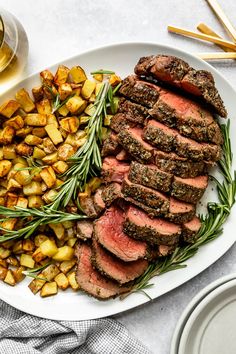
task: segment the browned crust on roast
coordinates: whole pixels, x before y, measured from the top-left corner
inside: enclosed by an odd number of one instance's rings
[[[203,178],[207,180],[208,182],[208,176],[198,176],[200,177],[196,177],[193,179],[183,179],[178,177],[174,177],[171,190],[171,195],[180,200],[193,203],[193,204],[198,202],[200,200],[204,193],[207,187],[207,181],[203,186],[199,186],[198,180]]]

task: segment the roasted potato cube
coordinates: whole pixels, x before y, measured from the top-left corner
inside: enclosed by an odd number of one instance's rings
[[[58,109],[58,112],[61,116],[66,117],[68,115],[69,111],[65,104],[63,106]]]
[[[0,246],[0,257],[1,259],[5,259],[10,256],[11,252],[9,249],[6,249]]]
[[[42,198],[47,204],[52,202],[58,193],[55,189],[51,189],[47,191],[42,197]]]
[[[34,241],[36,247],[39,247],[41,243],[49,239],[48,236],[47,236],[43,234],[37,234],[39,235],[35,236]]]
[[[63,142],[66,144],[68,144],[72,146],[77,148],[77,144],[76,135],[74,134],[68,134],[65,141]]]
[[[81,125],[85,124],[90,120],[90,116],[81,116],[80,119],[80,123]]]
[[[42,253],[43,254],[48,257],[52,257],[57,253],[58,249],[54,241],[53,241],[49,239],[40,244],[40,249]]]
[[[7,275],[8,269],[0,265],[0,280],[4,280],[5,279]]]
[[[56,295],[58,291],[57,283],[55,282],[51,282],[49,283],[45,283],[42,288],[40,294],[41,297],[46,297],[54,295]]]
[[[72,94],[72,88],[70,84],[68,83],[64,83],[59,86],[58,91],[60,96],[60,100],[63,101],[69,96]]]
[[[90,103],[94,103],[96,101],[96,97],[94,92],[90,97],[89,100]]]
[[[70,117],[62,119],[61,118],[60,123],[61,127],[66,131],[70,133],[76,133],[79,127],[79,118],[75,117]]]
[[[25,123],[30,126],[46,126],[47,122],[47,115],[45,114],[33,113],[31,113],[27,115],[25,119]]]
[[[6,160],[1,160],[0,163],[0,177],[3,177],[7,175],[10,170],[12,166],[12,163],[10,161]]]
[[[74,114],[78,114],[81,107],[85,107],[83,109],[87,106],[86,101],[81,98],[82,97],[76,96],[72,96],[74,97],[69,98],[67,102],[66,101],[66,106],[71,113]]]
[[[3,154],[3,158],[8,160],[15,159],[17,157],[15,149],[16,147],[15,145],[11,144],[12,145],[3,146],[2,150]]]
[[[36,168],[32,168],[32,170],[30,172],[31,181],[41,182],[42,180],[41,175],[40,177],[41,168],[39,167],[34,167]]]
[[[45,126],[45,129],[48,135],[54,144],[56,145],[62,142],[63,142],[63,140],[62,136],[60,132],[55,126],[54,124],[49,124]]]
[[[16,136],[23,138],[24,138],[29,134],[32,132],[33,128],[31,127],[26,127],[22,128],[16,131]]]
[[[21,185],[23,186],[28,185],[31,181],[31,177],[29,171],[30,170],[21,170],[15,173],[17,174],[14,175],[14,179]]]
[[[96,108],[93,104],[89,104],[86,108],[84,112],[88,115],[91,116],[93,116],[95,114]]]
[[[76,259],[73,259],[68,261],[64,261],[60,264],[60,268],[61,272],[63,272],[65,274],[69,272],[76,264]]]
[[[37,195],[30,195],[28,199],[28,204],[29,208],[39,208],[44,205],[44,203],[41,197]]]
[[[82,87],[81,94],[84,99],[88,100],[94,91],[96,86],[96,83],[95,82],[90,80],[86,80],[83,85]]]
[[[41,138],[44,138],[47,134],[44,128],[42,127],[37,127],[32,129],[32,134]]]
[[[64,182],[64,181],[57,178],[56,180],[55,187],[56,188],[61,186]]]
[[[7,145],[7,144],[11,144],[12,140],[13,140],[15,133],[15,129],[10,126],[5,126],[0,132],[0,144]]]
[[[50,223],[49,226],[54,232],[56,236],[59,240],[64,239],[65,234],[65,230],[64,226],[60,223],[54,224],[55,223]]]
[[[17,258],[12,256],[11,256],[7,258],[7,262],[10,266],[17,267],[19,266],[19,262]]]
[[[57,285],[60,289],[65,290],[68,288],[69,284],[69,282],[67,278],[64,273],[60,273],[54,278],[56,279],[54,279],[57,284]]]
[[[0,197],[4,197],[7,193],[7,189],[3,187],[0,187]]]
[[[16,283],[16,281],[13,275],[12,270],[9,269],[7,272],[6,276],[4,280],[4,282],[12,286],[14,286]]]
[[[41,149],[35,146],[33,152],[33,158],[37,159],[41,159],[45,157],[46,155],[46,153]]]
[[[42,195],[43,193],[41,185],[41,183],[36,181],[33,181],[31,182],[27,185],[23,187],[23,192],[26,196],[35,195]]]
[[[93,177],[93,179],[92,177],[88,183],[88,186],[91,191],[91,192],[95,192],[97,188],[98,189],[102,183],[102,180],[101,179],[97,177]]]
[[[22,187],[15,179],[11,178],[10,178],[8,182],[7,189],[10,192],[15,191],[22,188]]]
[[[97,83],[96,85],[95,92],[95,96],[97,96],[100,90],[104,85],[103,83]]]
[[[77,273],[73,272],[71,273],[67,276],[67,277],[70,285],[73,290],[77,291],[79,289],[79,285],[76,279],[76,274]]]
[[[6,200],[6,205],[9,209],[10,208],[16,205],[17,203],[18,197],[19,196],[13,193],[7,193]],[[10,223],[10,220],[6,220],[3,222],[7,222],[9,221]],[[12,218],[11,220],[13,220]]]
[[[52,167],[53,167],[53,168],[57,174],[63,174],[69,167],[67,163],[63,161],[58,161],[54,163]]]
[[[26,276],[22,273],[25,269],[26,268],[21,266],[16,269],[12,270],[13,275],[16,282],[17,283],[21,282],[25,277]]]
[[[47,69],[45,70],[41,72],[40,71],[40,76],[43,82],[44,83],[50,86],[50,85],[54,79],[54,77],[52,73],[48,70]]]
[[[32,90],[32,92],[35,102],[41,101],[39,100],[43,99],[44,92],[43,90],[43,86],[36,86],[38,87],[34,87]]]
[[[22,117],[19,115],[17,115],[12,118],[7,120],[5,123],[6,126],[9,126],[16,130],[20,129],[24,127],[24,121]]]
[[[77,148],[80,147],[86,143],[87,139],[87,137],[83,137],[85,138],[81,138],[77,140],[76,139],[76,144]]]
[[[11,118],[12,115],[20,108],[20,104],[17,101],[13,100],[8,100],[0,106],[0,115],[2,115],[7,118]]]
[[[1,206],[5,206],[5,198],[4,197],[0,197],[0,204]]]
[[[70,157],[74,155],[75,151],[73,147],[71,145],[67,144],[62,144],[64,145],[59,146],[58,151],[58,159],[63,161],[67,161]],[[0,162],[1,164],[1,160]]]
[[[71,260],[74,256],[74,249],[71,247],[67,246],[63,246],[63,247],[58,248],[58,252],[53,256],[53,259],[57,261],[67,261]]]
[[[25,141],[24,139],[25,143],[27,143],[29,145],[40,145],[42,142],[42,138],[36,136],[29,134],[31,135],[26,136]]]
[[[47,167],[42,169],[40,173],[40,175],[43,180],[46,184],[48,188],[50,188],[54,186],[56,180],[56,176],[54,171],[52,167],[50,166]]]
[[[43,141],[43,148],[46,154],[50,154],[57,151],[57,149],[50,138],[44,138]]]
[[[82,84],[79,84],[71,83],[72,91],[72,93],[76,95],[76,96],[80,96],[82,87]]]
[[[36,103],[37,112],[40,114],[51,114],[52,110],[52,106],[50,100],[46,98]]]
[[[20,167],[27,167],[28,165],[28,164],[25,158],[21,157],[22,156],[18,156],[12,161],[14,165],[19,164],[23,165]]]
[[[111,115],[106,115],[104,119],[104,125],[106,126],[110,126],[111,122],[111,118],[114,116]]]
[[[0,147],[0,160],[4,159],[3,158],[3,147]]]
[[[28,199],[23,197],[18,197],[17,203],[16,206],[24,208],[27,208],[28,204]]]
[[[63,222],[63,227],[64,225],[65,229],[71,229],[75,224],[73,221],[69,220]]]
[[[16,151],[19,155],[24,156],[31,156],[33,153],[33,148],[27,144],[22,142],[23,143],[19,143],[16,147]]]
[[[66,81],[67,81],[70,70],[70,69],[63,65],[59,65],[59,66],[56,73],[54,80],[54,84],[55,82],[59,87],[62,84],[66,83]]]
[[[84,70],[79,66],[75,66],[70,69],[70,74],[72,78],[73,82],[77,84],[83,82],[87,79],[87,77]]]
[[[27,254],[21,254],[20,258],[20,262],[21,266],[23,266],[27,268],[34,268],[35,264],[35,262],[33,258],[31,258],[33,257]]]
[[[110,77],[109,82],[111,86],[115,86],[119,84],[122,80],[120,77],[115,74],[112,74]]]
[[[93,77],[95,80],[102,82],[103,80],[103,74],[94,74]]]
[[[52,124],[54,124],[57,129],[59,126],[56,116],[53,114],[48,114],[47,117],[47,125]]]
[[[2,243],[1,244],[2,247],[6,249],[11,249],[14,245],[15,241],[13,240],[10,240],[6,241]]]
[[[39,263],[47,257],[41,252],[41,250],[39,246],[34,252],[32,256],[32,259],[37,263]]]
[[[42,158],[42,161],[45,163],[50,165],[56,162],[57,162],[58,158],[58,153],[56,152],[52,152],[54,153],[49,154]]]
[[[47,280],[48,281],[52,281],[55,277],[55,276],[59,274],[60,272],[59,268],[54,264],[51,264],[46,268],[42,271],[43,278],[44,276]]]
[[[31,284],[28,285],[29,289],[34,293],[32,294],[37,294],[37,293],[43,286],[46,282],[46,280],[43,280],[43,279],[43,275],[41,272],[39,275],[38,273],[38,278],[42,278],[42,279],[35,279],[29,283]]]
[[[33,252],[35,248],[34,242],[33,241],[29,239],[25,239],[24,241],[23,239],[23,250],[26,252]]]
[[[73,248],[75,245],[75,243],[79,240],[76,238],[72,238],[67,241],[67,245]]]
[[[23,249],[23,241],[21,240],[17,241],[16,241],[13,247],[13,253],[16,254],[20,254],[24,252]]]
[[[15,97],[16,99],[19,103],[25,112],[29,113],[30,112],[34,110],[35,106],[35,105],[31,98],[30,97],[28,92],[23,88],[16,93]]]

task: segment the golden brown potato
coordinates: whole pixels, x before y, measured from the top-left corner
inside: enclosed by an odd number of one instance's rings
[[[95,114],[96,108],[93,104],[89,104],[86,108],[84,112],[88,115],[91,116],[93,116]]]
[[[25,140],[24,140],[26,144],[31,145],[38,145],[42,143],[42,138],[29,134],[30,135],[26,136]]]
[[[65,290],[68,288],[69,284],[69,282],[67,278],[64,273],[60,273],[54,278],[56,279],[54,279],[57,284],[57,285],[60,289]]]
[[[29,195],[28,202],[28,207],[31,208],[39,208],[44,205],[44,203],[41,197],[42,196],[35,195],[31,195],[30,197]]]
[[[7,193],[6,200],[6,205],[9,209],[10,208],[16,205],[17,203],[18,197],[19,196],[13,193]],[[4,221],[5,222],[9,222],[13,219],[8,220]]]
[[[95,82],[90,80],[86,80],[83,85],[81,92],[81,95],[84,99],[88,100],[91,96],[95,89],[96,85],[96,83]]]
[[[0,247],[0,257],[1,259],[5,259],[9,257],[11,253],[12,252],[8,249],[6,249],[1,246]],[[1,226],[2,228],[2,225]]]
[[[76,259],[73,259],[68,261],[64,261],[60,264],[60,268],[61,272],[63,272],[65,274],[69,272],[76,264]]]
[[[78,96],[74,96],[70,98],[69,99],[65,104],[69,111],[73,114],[79,114],[80,110],[85,108],[87,104],[85,100]]]
[[[64,145],[59,146],[58,151],[58,159],[63,161],[67,161],[70,157],[74,155],[75,151],[73,147],[71,145],[67,144],[62,144]]]
[[[21,143],[16,146],[16,151],[19,155],[24,156],[31,156],[33,153],[33,147],[32,147],[25,143]]]
[[[9,145],[7,145],[2,147],[3,157],[4,159],[11,160],[16,158],[17,157],[16,153],[15,149],[16,151],[16,146],[13,144]]]
[[[57,152],[57,149],[50,138],[46,137],[48,138],[44,138],[43,141],[43,150],[44,150],[46,154],[50,154],[54,152]]]
[[[47,257],[41,252],[41,250],[39,246],[34,252],[32,256],[32,259],[37,263],[39,263]]]
[[[22,128],[16,131],[16,136],[24,138],[29,134],[32,132],[33,128],[31,127],[27,127],[29,126]]]
[[[66,118],[60,120],[60,124],[62,128],[66,131],[70,133],[76,133],[79,127],[79,118],[72,116],[74,117],[70,117]]]
[[[46,155],[46,153],[41,149],[35,146],[33,152],[33,158],[37,159],[41,159],[45,157]]]
[[[35,102],[37,102],[41,100],[42,99],[43,99],[44,92],[43,90],[43,86],[39,85],[41,86],[39,86],[32,88],[32,92]]]
[[[43,234],[39,234],[37,235],[36,235],[34,239],[34,243],[36,247],[39,247],[41,243],[49,239],[48,236],[47,236]]]
[[[19,262],[17,258],[13,256],[11,256],[6,259],[6,260],[9,265],[14,267],[18,267],[19,266]]]
[[[5,123],[5,125],[9,126],[15,129],[16,130],[18,130],[24,127],[24,122],[23,118],[19,115],[17,115],[12,118],[8,119]]]
[[[30,126],[46,126],[47,122],[47,118],[46,114],[32,113],[31,113],[27,115],[25,119],[25,123]]]
[[[79,66],[75,66],[70,69],[70,74],[72,78],[73,82],[77,84],[83,82],[87,79],[87,77],[83,69]]]
[[[110,85],[115,86],[119,84],[122,80],[120,77],[115,74],[112,74],[110,77],[109,81]]]
[[[17,203],[16,206],[24,208],[27,208],[28,204],[28,199],[23,197],[18,197]]]
[[[94,74],[93,77],[94,79],[100,82],[104,81],[103,80],[103,74]]]
[[[10,170],[12,166],[12,163],[10,161],[6,160],[1,160],[0,163],[0,177],[3,177],[7,175]]]
[[[0,132],[0,144],[7,145],[7,144],[11,144],[12,140],[13,140],[15,133],[15,129],[10,126],[5,126]]]
[[[48,114],[47,117],[47,125],[50,124],[54,124],[57,129],[59,126],[56,116],[53,114]]]
[[[34,268],[35,264],[35,262],[31,255],[26,254],[22,253],[24,254],[21,254],[20,258],[20,262],[21,266],[23,266],[27,268]]]
[[[35,248],[34,242],[33,241],[29,239],[25,239],[24,241],[23,239],[23,250],[26,252],[33,252]]]
[[[59,86],[58,91],[60,96],[60,100],[63,101],[69,96],[72,94],[72,88],[70,84],[68,83],[63,83]]]
[[[51,282],[49,283],[45,283],[42,288],[40,294],[41,297],[46,297],[54,295],[56,295],[58,291],[57,284],[56,282]]]
[[[41,183],[36,181],[33,181],[28,184],[24,186],[23,187],[23,192],[26,196],[35,195],[42,195],[43,193]]]
[[[50,166],[47,167],[42,169],[40,173],[40,175],[43,180],[46,184],[48,188],[49,188],[53,187],[56,181],[56,176],[54,171],[52,167]]]
[[[41,138],[44,138],[47,134],[45,130],[45,128],[41,127],[37,127],[32,129],[32,134]]]
[[[48,70],[43,70],[45,71],[40,72],[40,76],[43,82],[44,83],[50,86],[52,85],[49,85],[53,82],[54,78],[53,74]]]
[[[76,291],[79,289],[79,285],[76,279],[76,274],[77,273],[73,272],[71,273],[67,276],[67,277],[70,285],[73,290]]]
[[[14,113],[20,108],[20,104],[17,101],[13,100],[8,100],[0,106],[0,114],[7,118],[11,118]]]
[[[50,239],[46,240],[40,244],[40,249],[42,253],[43,254],[48,257],[52,257],[57,253],[58,249],[55,243],[55,241],[49,240]]]
[[[0,265],[0,280],[4,280],[5,279],[7,275],[8,269]]]
[[[12,178],[10,178],[8,182],[7,189],[10,192],[16,191],[22,188],[22,187],[17,181]]]
[[[96,85],[95,92],[95,96],[97,96],[101,88],[102,88],[104,84],[102,83],[97,83]]]
[[[21,170],[15,173],[14,178],[20,185],[24,186],[30,183],[31,181],[31,177],[29,171],[30,170]]]
[[[59,65],[59,66],[56,73],[54,80],[54,84],[55,82],[59,87],[62,84],[66,83],[66,81],[67,81],[70,70],[70,69],[63,65]]]
[[[60,240],[64,239],[65,233],[65,229],[62,223],[56,223],[58,224],[52,223],[50,223],[49,226],[54,232],[57,238]]]
[[[67,163],[63,161],[58,161],[54,163],[53,164],[52,166],[53,168],[57,174],[63,174],[69,167]]]
[[[25,277],[25,275],[21,272],[25,271],[25,267],[19,266],[21,267],[19,267],[16,269],[12,270],[13,276],[16,282],[17,283],[21,282]]]
[[[13,275],[12,270],[9,269],[7,272],[6,277],[5,276],[4,282],[8,284],[9,285],[14,286],[16,283],[16,281]]]
[[[65,104],[63,106],[58,109],[58,112],[61,116],[66,117],[69,113],[69,111]]]
[[[62,142],[63,142],[63,140],[62,136],[60,132],[55,126],[54,124],[49,124],[45,126],[45,129],[48,135],[54,144],[56,145]]]
[[[74,255],[74,249],[72,247],[67,246],[59,247],[57,252],[52,258],[57,261],[68,261],[73,259]]]
[[[29,113],[30,112],[34,110],[35,106],[35,105],[31,98],[30,97],[28,92],[23,88],[16,93],[15,97],[16,99],[19,103],[25,112]]]
[[[17,241],[16,241],[13,247],[13,253],[18,255],[24,252],[23,249],[23,241],[21,240]]]
[[[51,114],[52,110],[51,101],[50,103],[49,99],[46,98],[36,103],[37,112],[40,114]]]
[[[52,152],[54,153],[49,154],[42,158],[43,163],[51,165],[52,164],[56,162],[57,162],[58,158],[58,153],[56,152]]]

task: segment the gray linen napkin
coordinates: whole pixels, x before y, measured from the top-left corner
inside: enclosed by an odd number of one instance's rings
[[[0,353],[9,354],[65,354],[69,353],[96,354],[150,354],[149,350],[142,345],[138,340],[131,335],[123,325],[116,321],[111,319],[105,319],[81,321],[76,322],[47,320],[26,314],[8,305],[4,302],[0,300]]]

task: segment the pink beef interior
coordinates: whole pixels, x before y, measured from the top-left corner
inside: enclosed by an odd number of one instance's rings
[[[193,219],[188,222],[184,224],[185,227],[192,231],[196,232],[200,229],[201,225],[200,219],[199,219],[196,215]]]
[[[193,209],[193,205],[182,201],[180,201],[176,199],[171,197],[170,200],[170,213],[184,213],[189,212]]]
[[[208,184],[208,176],[196,176],[198,177],[190,178],[186,178],[174,177],[174,179],[178,182],[179,182],[196,187],[202,189],[206,189]]]
[[[130,134],[131,135],[132,135],[134,139],[138,140],[146,150],[151,151],[153,150],[153,146],[152,146],[146,142],[142,139],[143,129],[136,127],[131,128],[127,129]]]

